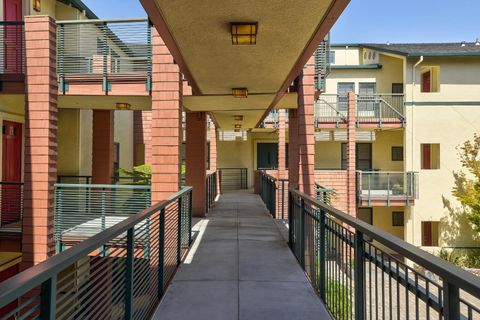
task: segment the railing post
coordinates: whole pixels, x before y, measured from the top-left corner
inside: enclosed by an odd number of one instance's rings
[[[41,284],[41,290],[40,314],[40,319],[45,320],[52,320],[56,319],[56,307],[57,275],[55,274],[50,278]]]
[[[164,292],[164,256],[165,234],[165,210],[164,208],[160,210],[159,219],[159,245],[158,280],[158,297],[159,301],[162,297]]]
[[[294,251],[293,248],[293,234],[294,230],[293,223],[293,208],[294,202],[293,197],[290,191],[288,193],[288,212],[289,240],[289,246],[292,251]]]
[[[363,320],[365,317],[365,299],[364,290],[365,286],[364,275],[364,259],[365,253],[363,232],[356,230],[355,235],[355,244],[354,242],[355,250],[354,264],[355,294],[355,320]]]
[[[177,234],[178,232],[177,239],[177,266],[179,266],[181,262],[182,240],[182,214],[183,204],[182,197],[181,197],[179,198],[178,199],[178,217]]]
[[[390,191],[394,192],[393,191],[392,189],[391,191],[390,180],[390,174],[391,173],[387,172],[387,205],[389,208],[390,204]]]
[[[146,87],[146,91],[150,92],[152,88],[152,36],[152,26],[150,20],[148,20],[147,23],[147,57],[148,55],[147,62],[147,72]]]
[[[61,252],[62,250],[62,238],[62,229],[61,231],[62,225],[62,211],[63,205],[62,188],[56,187],[55,188],[55,218],[54,216],[55,223],[54,228],[54,232],[56,239],[56,246],[57,254]]]
[[[300,263],[303,269],[305,269],[305,202],[303,198],[301,198],[300,213]]]
[[[101,199],[101,229],[103,232],[106,228],[106,189],[104,188],[102,188]]]
[[[443,312],[444,320],[453,320],[460,319],[460,304],[459,287],[447,281],[444,281],[443,286]]]
[[[133,318],[133,294],[134,278],[133,280],[134,274],[134,229],[130,228],[127,232],[127,251],[126,264],[125,293],[125,319],[128,320]]]
[[[319,246],[320,280],[320,284],[319,288],[320,294],[320,298],[324,301],[326,301],[326,244],[326,215],[324,210],[320,210],[320,236]]]
[[[104,22],[102,27],[103,39],[103,71],[102,84],[102,88],[104,92],[108,92],[109,91],[108,78],[107,79],[108,71],[108,44],[107,46],[108,40],[107,31],[108,27],[106,22]]]
[[[189,247],[192,241],[192,191],[189,192],[189,193],[188,202],[189,200],[188,208],[189,214],[188,212],[189,225],[188,230],[189,228],[188,241]]]
[[[60,23],[59,28],[59,35],[58,39],[59,39],[57,47],[58,47],[58,60],[59,67],[58,69],[59,85],[61,92],[64,93],[66,92],[65,76],[64,67],[64,56],[65,52],[64,47],[65,49],[64,34],[65,30],[64,29],[64,25]]]

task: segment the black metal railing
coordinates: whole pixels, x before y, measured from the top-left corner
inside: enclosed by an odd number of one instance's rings
[[[150,185],[151,181],[149,177],[120,176],[113,176],[111,179],[111,183],[115,185]],[[76,184],[92,184],[92,176],[70,175],[57,175],[57,183]]]
[[[220,186],[221,192],[231,190],[237,190],[248,189],[248,168],[219,168],[218,171],[220,182]]]
[[[22,224],[24,203],[23,194],[24,184],[21,182],[0,182],[0,232],[11,232],[18,233],[22,231]]]
[[[152,38],[150,22],[146,19],[113,19],[109,20],[86,20],[58,21],[57,38],[57,68],[59,80],[59,88],[61,92],[67,92],[69,81],[88,80],[98,80],[102,82],[104,91],[110,91],[111,81],[120,80],[126,81],[139,80],[145,81],[147,90],[151,90],[152,60]]]
[[[480,319],[480,278],[424,251],[392,235],[331,207],[296,190],[289,189],[289,245],[334,319],[443,319],[448,320],[469,319]]]
[[[206,212],[208,212],[213,205],[214,202],[218,194],[217,176],[217,172],[216,171],[207,175],[206,182]]]
[[[260,196],[262,199],[273,218],[276,218],[277,212],[277,179],[267,174],[266,172],[262,171],[260,174]]]
[[[0,75],[25,75],[25,56],[24,33],[24,21],[0,21],[0,36],[2,40],[2,46],[0,46]]]
[[[315,189],[316,199],[321,202],[331,206],[332,205],[332,201],[333,189],[328,188],[324,187],[317,183],[315,183]]]
[[[0,308],[9,305],[16,306],[7,314],[3,315],[1,319],[146,319],[150,317],[164,294],[165,290],[186,253],[191,242],[191,200],[192,188],[186,187],[166,200],[138,213],[71,248],[0,283]]]

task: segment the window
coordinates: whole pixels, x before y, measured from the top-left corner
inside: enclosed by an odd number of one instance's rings
[[[437,221],[422,221],[422,246],[438,246],[439,242],[439,222]]]
[[[356,143],[356,169],[364,171],[372,171],[372,143]],[[341,152],[341,169],[346,171],[347,167],[347,143],[342,143]]]
[[[421,169],[427,170],[436,169],[440,169],[440,144],[421,144]]]
[[[278,169],[278,143],[257,143],[257,169]]]
[[[421,92],[427,93],[432,92],[439,92],[440,90],[440,68],[438,67],[423,67],[421,70]]]
[[[401,146],[393,146],[391,150],[391,154],[392,161],[402,161],[404,160],[403,155],[403,147]]]
[[[404,92],[404,88],[403,83],[392,83],[392,93],[395,94],[403,94]]]
[[[335,51],[329,51],[329,63],[331,64],[335,64]]]
[[[392,226],[398,226],[403,227],[404,225],[404,212],[402,211],[396,211],[392,212]]]

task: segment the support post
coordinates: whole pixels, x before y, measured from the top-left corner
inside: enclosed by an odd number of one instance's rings
[[[114,133],[114,110],[93,110],[93,123],[92,156],[92,184],[112,184],[112,177],[115,176],[114,167],[115,156]]]
[[[355,320],[364,320],[365,314],[365,296],[364,265],[364,257],[365,253],[363,233],[357,230],[355,233],[355,251],[354,264],[355,294]]]
[[[348,112],[347,135],[348,142],[347,143],[347,200],[347,213],[353,216],[356,216],[357,211],[356,168],[356,94],[353,92],[348,92]]]

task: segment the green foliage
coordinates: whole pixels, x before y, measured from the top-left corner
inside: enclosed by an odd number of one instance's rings
[[[448,250],[444,248],[442,248],[438,253],[438,257],[459,267],[463,267],[464,265],[464,260],[462,256],[458,254],[457,253],[454,249],[452,250]]]
[[[130,177],[134,180],[133,184],[145,185],[149,185],[150,183],[152,174],[151,165],[147,164],[143,164],[145,165],[141,165],[133,167],[133,171],[126,170],[122,168],[118,169],[118,174],[121,176]]]
[[[475,134],[472,141],[467,141],[462,145],[457,148],[460,161],[466,172],[462,171],[453,171],[454,179],[455,183],[452,192],[453,196],[461,203],[462,209],[466,214],[467,219],[472,227],[476,237],[480,236],[480,135]]]
[[[326,301],[332,301],[334,305],[327,303],[331,313],[335,316],[336,319],[348,319],[352,311],[352,303],[350,299],[350,295],[347,287],[338,281],[327,278],[326,291]]]

